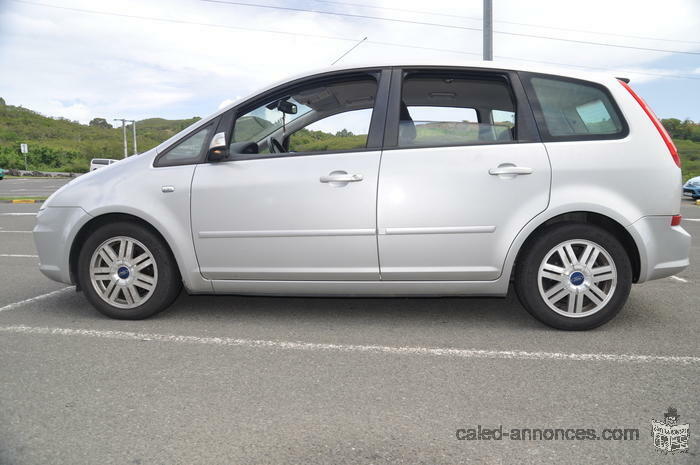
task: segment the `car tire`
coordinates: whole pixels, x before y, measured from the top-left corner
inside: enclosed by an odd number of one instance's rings
[[[577,223],[558,223],[545,229],[525,245],[525,249],[516,266],[515,289],[521,303],[530,314],[546,325],[563,330],[588,330],[606,323],[619,312],[627,300],[633,279],[630,259],[625,249],[617,238],[607,231],[594,225]]]
[[[81,249],[78,260],[78,279],[87,299],[99,311],[110,318],[134,320],[147,318],[167,308],[179,294],[182,288],[182,284],[176,262],[169,248],[157,234],[148,228],[133,222],[120,221],[100,226],[90,234]]]

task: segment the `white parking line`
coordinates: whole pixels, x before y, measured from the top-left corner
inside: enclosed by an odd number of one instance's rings
[[[19,258],[38,258],[38,255],[18,254],[0,254],[0,257]]]
[[[0,327],[0,332],[22,334],[78,336],[120,340],[165,342],[240,347],[329,352],[360,353],[377,353],[381,354],[431,356],[471,359],[476,358],[526,360],[594,361],[603,362],[640,363],[700,364],[700,357],[594,353],[586,354],[551,352],[540,352],[464,349],[411,347],[397,347],[373,345],[354,345],[243,339],[223,337],[206,337],[99,330],[64,328],[34,327],[19,325]]]
[[[28,212],[12,212],[10,213],[0,213],[0,216],[34,216],[38,215],[36,213]]]
[[[683,221],[696,221],[696,222],[700,221],[700,219],[696,218],[683,218]]]
[[[33,232],[31,231],[26,231],[8,230],[0,230],[0,233],[11,233],[22,234],[27,233],[25,234],[30,234]]]
[[[13,303],[0,307],[0,312],[8,311],[27,304],[48,298],[74,288],[73,286],[70,286],[44,294]]]
[[[690,282],[687,279],[681,278],[677,276],[670,276],[669,278],[680,282],[686,283]]]

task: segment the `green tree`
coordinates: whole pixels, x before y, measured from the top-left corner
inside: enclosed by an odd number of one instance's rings
[[[98,127],[103,128],[110,129],[113,127],[103,118],[94,118],[89,122],[89,126],[92,127]]]
[[[664,119],[660,119],[662,124],[672,137],[678,137],[679,129],[682,124],[681,120],[674,118],[668,118]]]

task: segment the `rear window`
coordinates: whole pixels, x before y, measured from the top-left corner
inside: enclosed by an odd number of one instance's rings
[[[619,111],[608,92],[601,86],[583,81],[551,77],[529,76],[527,80],[531,99],[534,95],[534,110],[541,133],[545,140],[576,140],[609,139],[625,137],[627,128]]]
[[[103,159],[93,159],[92,162],[92,164],[106,165],[109,164],[109,160]]]

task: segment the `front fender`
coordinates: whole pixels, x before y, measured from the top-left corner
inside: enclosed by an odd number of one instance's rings
[[[80,177],[50,199],[48,207],[61,206],[80,207],[93,218],[115,213],[131,215],[145,221],[158,231],[169,245],[177,262],[185,287],[191,292],[212,292],[210,283],[201,277],[191,235],[190,220],[190,187],[195,165],[187,165],[156,168],[151,165],[156,151],[151,151],[144,154],[131,157],[109,166]],[[163,186],[169,186],[166,193]]]

